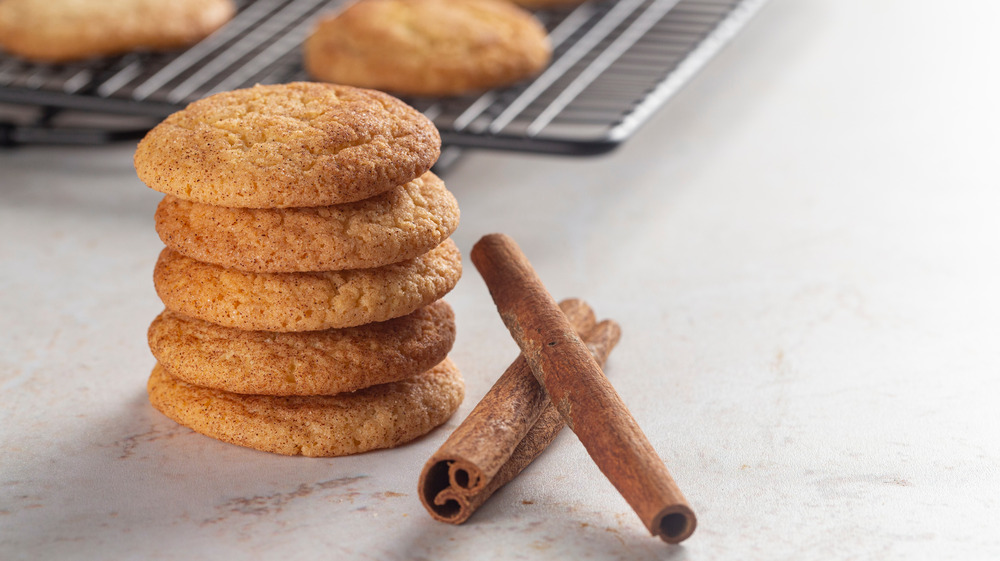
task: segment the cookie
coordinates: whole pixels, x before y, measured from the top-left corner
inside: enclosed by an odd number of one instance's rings
[[[384,93],[338,85],[298,82],[289,84],[267,85],[216,94],[195,102],[166,118],[146,135],[139,144],[133,160],[140,180],[155,190],[183,199],[213,205],[246,208],[276,208],[322,206],[353,202],[378,195],[423,175],[440,156],[440,137],[432,121],[399,100]]]
[[[319,457],[338,456],[397,446],[424,434],[446,421],[458,407],[464,396],[464,384],[457,369],[448,358],[429,371],[397,382],[375,386],[352,393],[330,396],[293,397],[241,395],[191,385],[172,376],[159,363],[154,367],[147,386],[151,404],[171,419],[200,433],[230,443],[279,454]]]
[[[454,315],[448,303],[439,300],[410,314],[384,322],[373,323],[351,328],[292,333],[247,331],[224,327],[168,311],[161,313],[153,322],[148,331],[149,345],[158,362],[176,377],[194,385],[242,394],[289,395],[330,395],[397,381],[425,371],[442,361],[450,350],[455,338]]]
[[[448,238],[458,225],[459,211],[457,202],[441,180],[430,171],[407,184],[363,201],[334,206],[280,209],[242,209],[209,205],[182,200],[172,196],[165,197],[156,210],[156,229],[164,244],[182,254],[201,261],[252,272],[301,272],[372,268],[413,258],[432,249]]]
[[[337,15],[320,20],[304,44],[304,59],[307,72],[316,79],[390,91],[400,94],[442,96],[509,85],[538,73],[550,61],[551,49],[545,29],[530,13],[503,0],[363,0],[352,5]]]
[[[282,331],[307,331],[355,326],[406,315],[442,297],[454,287],[461,274],[460,253],[450,238],[428,253],[406,261],[372,269],[307,273],[251,273],[205,263],[186,257],[168,248],[163,250],[154,270],[154,286],[167,309],[224,326],[247,330]]]
[[[527,8],[536,9],[557,8],[573,6],[582,4],[587,0],[510,0],[514,3],[523,6]]]
[[[232,0],[124,0],[113,2],[102,2],[82,0],[3,0],[0,4],[0,46],[9,52],[29,59],[46,62],[60,62],[148,49],[159,50],[178,48],[196,43],[230,20],[236,11]]]

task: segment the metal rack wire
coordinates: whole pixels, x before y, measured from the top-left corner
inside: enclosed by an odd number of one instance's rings
[[[411,98],[406,100],[434,120],[447,145],[582,155],[608,151],[624,141],[748,21],[765,0],[591,0],[572,9],[536,13],[549,30],[554,50],[551,65],[532,81],[476,95],[438,99]],[[263,83],[276,83],[306,79],[299,48],[318,14],[332,11],[347,0],[258,0],[243,2],[235,18],[216,33],[185,51],[170,53],[135,53],[119,57],[56,65],[34,64],[0,53],[0,102],[36,109],[36,115],[18,120],[0,119],[0,145],[42,142],[97,143],[140,136],[160,119],[192,101],[216,92]],[[108,116],[104,123],[74,124],[73,115]],[[116,124],[113,115],[133,117]]]

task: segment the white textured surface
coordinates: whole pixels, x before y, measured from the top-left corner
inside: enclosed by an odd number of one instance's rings
[[[419,467],[516,354],[473,267],[450,298],[458,315],[459,337],[453,357],[466,374],[469,398],[446,428],[402,449],[339,459],[285,458],[223,444],[179,428],[147,405],[144,384],[153,361],[145,346],[145,329],[160,308],[149,278],[160,245],[151,225],[157,196],[140,185],[131,169],[131,148],[17,150],[0,157],[0,559],[426,558],[815,559],[1000,559],[1000,262],[1000,81],[997,70],[999,7],[991,2],[773,0],[743,34],[633,140],[612,156],[587,161],[474,153],[445,178],[462,205],[463,223],[455,237],[465,254],[482,233],[501,230],[517,238],[556,297],[580,296],[623,325],[624,335],[606,370],[699,513],[699,529],[682,547],[653,541],[569,433],[462,528],[433,523],[420,507],[414,488]]]

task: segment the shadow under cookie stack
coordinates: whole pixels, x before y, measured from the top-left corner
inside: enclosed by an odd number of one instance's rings
[[[171,419],[205,435],[243,446],[287,455],[336,456],[395,446],[414,439],[446,421],[459,406],[465,390],[460,374],[447,357],[455,338],[454,314],[441,297],[453,288],[461,273],[460,254],[449,237],[459,223],[458,203],[429,168],[440,155],[440,138],[432,122],[402,102],[381,92],[334,85],[301,82],[225,92],[200,100],[164,120],[139,143],[134,162],[141,181],[166,195],[156,211],[156,230],[166,245],[153,271],[156,290],[167,309],[149,327],[149,345],[158,362],[147,384],[151,403]]]

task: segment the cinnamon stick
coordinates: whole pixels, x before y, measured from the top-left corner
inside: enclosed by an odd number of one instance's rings
[[[464,522],[498,489],[515,477],[548,446],[564,425],[562,418],[549,401],[523,358],[519,356],[498,380],[471,413],[423,467],[418,487],[421,501],[432,517],[440,521],[457,524]],[[607,320],[595,325],[594,313],[584,301],[569,298],[559,305],[572,325],[587,341],[596,359],[602,364],[620,337],[620,330],[614,321]]]
[[[596,464],[627,501],[651,533],[670,543],[678,543],[691,535],[696,525],[695,515],[675,482],[621,399],[536,274],[527,259],[513,240],[503,234],[491,234],[482,238],[472,249],[471,259],[483,277],[505,324],[518,344],[527,363],[568,426],[574,431]]]

